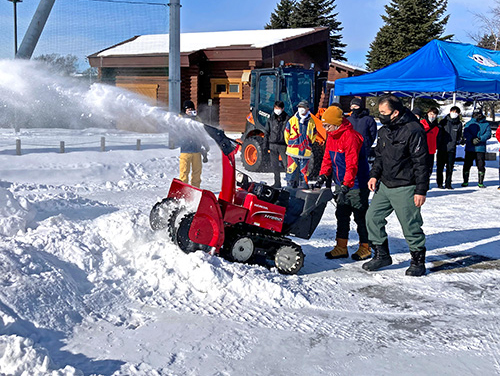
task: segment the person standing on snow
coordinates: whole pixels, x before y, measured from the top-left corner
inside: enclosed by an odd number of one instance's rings
[[[193,136],[188,134],[183,134],[179,140],[180,146],[180,159],[179,166],[180,174],[179,179],[185,183],[189,183],[189,175],[191,170],[191,185],[199,188],[201,184],[202,162],[202,152],[204,156],[204,161],[206,161],[206,154],[209,150],[209,147],[207,143],[201,141],[200,135]],[[183,104],[183,108],[184,112],[182,116],[189,119],[199,121],[194,103],[187,99]]]
[[[434,156],[436,152],[437,148],[437,136],[439,132],[437,117],[439,112],[437,108],[433,107],[430,108],[425,117],[424,117],[419,121],[423,126],[427,136],[428,154],[427,158],[427,162],[429,178],[432,174],[434,162]]]
[[[368,235],[366,227],[365,217],[368,206],[369,191],[367,184],[369,176],[369,167],[361,134],[353,129],[353,125],[344,117],[341,109],[331,105],[324,113],[322,117],[323,126],[327,132],[326,148],[319,176],[315,186],[319,189],[331,176],[335,186],[335,192],[337,207],[335,214],[337,219],[336,245],[331,251],[324,253],[328,259],[347,258],[349,255],[347,246],[351,213],[353,214],[359,238],[359,248],[351,257],[355,260],[364,260],[371,257],[371,252],[368,242]]]
[[[298,105],[298,110],[296,114],[289,119],[285,127],[284,136],[287,147],[286,152],[287,156],[287,170],[286,175],[287,185],[293,187],[308,188],[308,167],[312,152],[312,145],[316,138],[316,128],[309,109],[309,103],[306,101],[301,101]]]
[[[437,141],[436,174],[436,181],[439,188],[453,189],[452,184],[452,179],[453,171],[456,155],[456,148],[462,138],[462,130],[463,126],[460,117],[460,108],[454,105],[447,116],[439,122],[439,131]],[[446,180],[443,188],[443,172],[446,165]]]
[[[373,145],[377,135],[377,125],[374,119],[370,114],[368,109],[362,107],[362,100],[356,97],[351,100],[350,104],[351,114],[347,119],[352,125],[355,131],[361,134],[363,138],[363,145],[365,152],[366,157],[370,156],[371,150],[372,145]]]
[[[389,250],[388,238],[385,228],[387,222],[386,218],[395,211],[411,253],[411,265],[406,271],[406,275],[413,276],[421,276],[425,274],[425,235],[422,229],[421,207],[425,203],[429,182],[427,162],[428,151],[425,132],[422,126],[410,110],[404,107],[400,99],[392,95],[385,95],[380,98],[379,103],[380,120],[383,125],[379,130],[377,143],[375,149],[375,160],[371,169],[368,184],[368,188],[375,193],[366,215],[366,222],[370,243],[374,250],[373,259],[361,265],[364,270],[373,271],[392,264],[392,260]]]
[[[285,129],[289,116],[284,110],[284,104],[281,100],[274,103],[274,108],[273,112],[267,121],[266,127],[267,127],[269,135],[267,139],[268,147],[270,151],[270,162],[274,177],[274,183],[272,187],[281,188],[280,165],[279,157],[281,156],[281,160],[286,170],[286,160],[287,162],[286,151],[287,147],[284,134]]]
[[[476,108],[473,112],[471,120],[466,123],[464,130],[464,137],[466,142],[465,147],[465,157],[463,169],[463,180],[462,187],[466,187],[468,186],[470,170],[475,160],[478,171],[478,187],[485,188],[484,182],[485,170],[486,143],[492,134],[490,125],[480,108]]]

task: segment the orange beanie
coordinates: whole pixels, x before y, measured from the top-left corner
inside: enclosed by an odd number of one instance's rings
[[[335,106],[329,106],[323,114],[321,120],[326,123],[329,124],[337,126],[341,125],[343,117],[343,112],[339,107]]]

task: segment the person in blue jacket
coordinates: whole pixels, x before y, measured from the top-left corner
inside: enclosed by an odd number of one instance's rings
[[[377,136],[377,125],[374,119],[370,114],[369,110],[363,107],[362,99],[355,97],[350,102],[351,115],[347,118],[353,126],[354,130],[361,134],[363,138],[363,146],[365,150],[365,154],[368,158],[372,154],[371,149]]]
[[[466,142],[465,147],[465,158],[463,170],[463,180],[462,187],[468,187],[470,170],[475,160],[478,171],[478,186],[481,188],[485,188],[484,182],[485,172],[486,141],[491,137],[492,133],[490,125],[480,108],[477,108],[473,110],[472,118],[465,126],[463,135]]]

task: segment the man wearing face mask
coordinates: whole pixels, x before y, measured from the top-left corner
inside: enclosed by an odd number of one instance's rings
[[[191,135],[188,133],[182,133],[182,129],[178,131],[183,134],[178,137],[178,143],[180,143],[180,148],[179,173],[180,171],[179,179],[185,183],[189,183],[189,175],[191,171],[191,185],[199,188],[201,184],[202,162],[202,153],[204,158],[203,158],[206,163],[206,156],[209,150],[208,144],[201,135]],[[185,118],[192,119],[197,121],[201,121],[197,116],[194,103],[187,99],[183,104],[183,108],[184,112],[181,116]]]
[[[298,105],[298,112],[288,120],[285,129],[284,136],[287,147],[286,151],[287,157],[287,167],[286,178],[288,186],[303,188],[308,188],[308,166],[312,151],[312,145],[316,138],[316,129],[314,121],[309,110],[309,103],[306,101],[301,101]]]
[[[284,132],[289,116],[284,110],[284,104],[281,100],[274,103],[274,108],[273,112],[267,121],[266,127],[267,127],[269,133],[268,142],[268,147],[270,151],[270,162],[274,177],[274,182],[273,187],[281,188],[280,169],[280,163],[279,158],[281,155],[281,160],[286,170],[286,160],[287,162],[286,150],[287,146],[285,142]]]
[[[437,117],[439,112],[437,108],[433,107],[430,108],[425,117],[420,120],[420,122],[423,126],[427,136],[427,141],[428,149],[429,153],[427,157],[427,162],[429,178],[432,174],[434,162],[434,156],[436,152],[437,148],[437,136],[439,132]]]
[[[446,178],[444,188],[449,189],[453,189],[452,184],[452,179],[453,171],[456,155],[456,147],[462,138],[462,122],[460,118],[460,108],[454,105],[447,116],[439,122],[439,130],[437,142],[436,175],[437,184],[439,188],[443,188],[443,173],[445,165],[446,167]]]
[[[385,228],[387,222],[386,218],[395,211],[411,253],[411,265],[406,271],[406,275],[413,276],[421,276],[425,274],[425,235],[422,228],[421,208],[425,201],[429,183],[429,177],[427,165],[427,157],[428,151],[425,131],[411,111],[403,106],[402,102],[396,97],[392,95],[385,95],[380,98],[379,103],[380,120],[383,125],[379,130],[377,144],[375,148],[375,160],[371,169],[368,184],[368,188],[375,193],[366,215],[366,221],[369,238],[373,251],[373,258],[361,266],[368,271],[375,271],[381,268],[392,264],[392,260],[389,250],[388,238]]]
[[[489,123],[480,108],[476,108],[473,112],[471,121],[467,122],[464,128],[464,137],[466,141],[465,148],[465,159],[463,169],[463,180],[462,187],[468,186],[470,170],[475,160],[478,171],[478,188],[485,188],[484,179],[486,170],[485,167],[486,145],[487,140],[491,137],[491,128]]]
[[[370,114],[369,110],[362,107],[362,100],[356,97],[351,100],[350,104],[351,114],[347,119],[352,125],[355,131],[361,134],[363,138],[363,146],[365,150],[365,154],[367,157],[370,156],[372,146],[376,138],[377,132],[377,127],[376,123],[374,119]]]

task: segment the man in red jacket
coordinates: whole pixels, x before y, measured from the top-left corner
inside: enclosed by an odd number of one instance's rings
[[[324,255],[330,259],[345,258],[349,256],[347,245],[351,213],[353,214],[359,238],[359,249],[351,256],[355,260],[364,260],[371,257],[371,252],[368,242],[368,233],[366,227],[365,217],[368,206],[369,191],[367,184],[369,177],[369,166],[361,134],[354,130],[352,124],[344,117],[341,109],[335,106],[331,106],[324,113],[322,117],[323,124],[328,134],[324,156],[316,187],[320,187],[331,177],[335,187],[335,193],[337,205],[336,213],[337,223],[336,246]]]
[[[437,117],[439,110],[435,107],[430,108],[425,117],[421,118],[420,122],[423,126],[427,136],[428,151],[429,153],[427,156],[427,162],[429,177],[432,175],[434,162],[434,156],[436,152],[437,148],[437,138],[439,131]],[[444,188],[441,183],[437,188]]]

